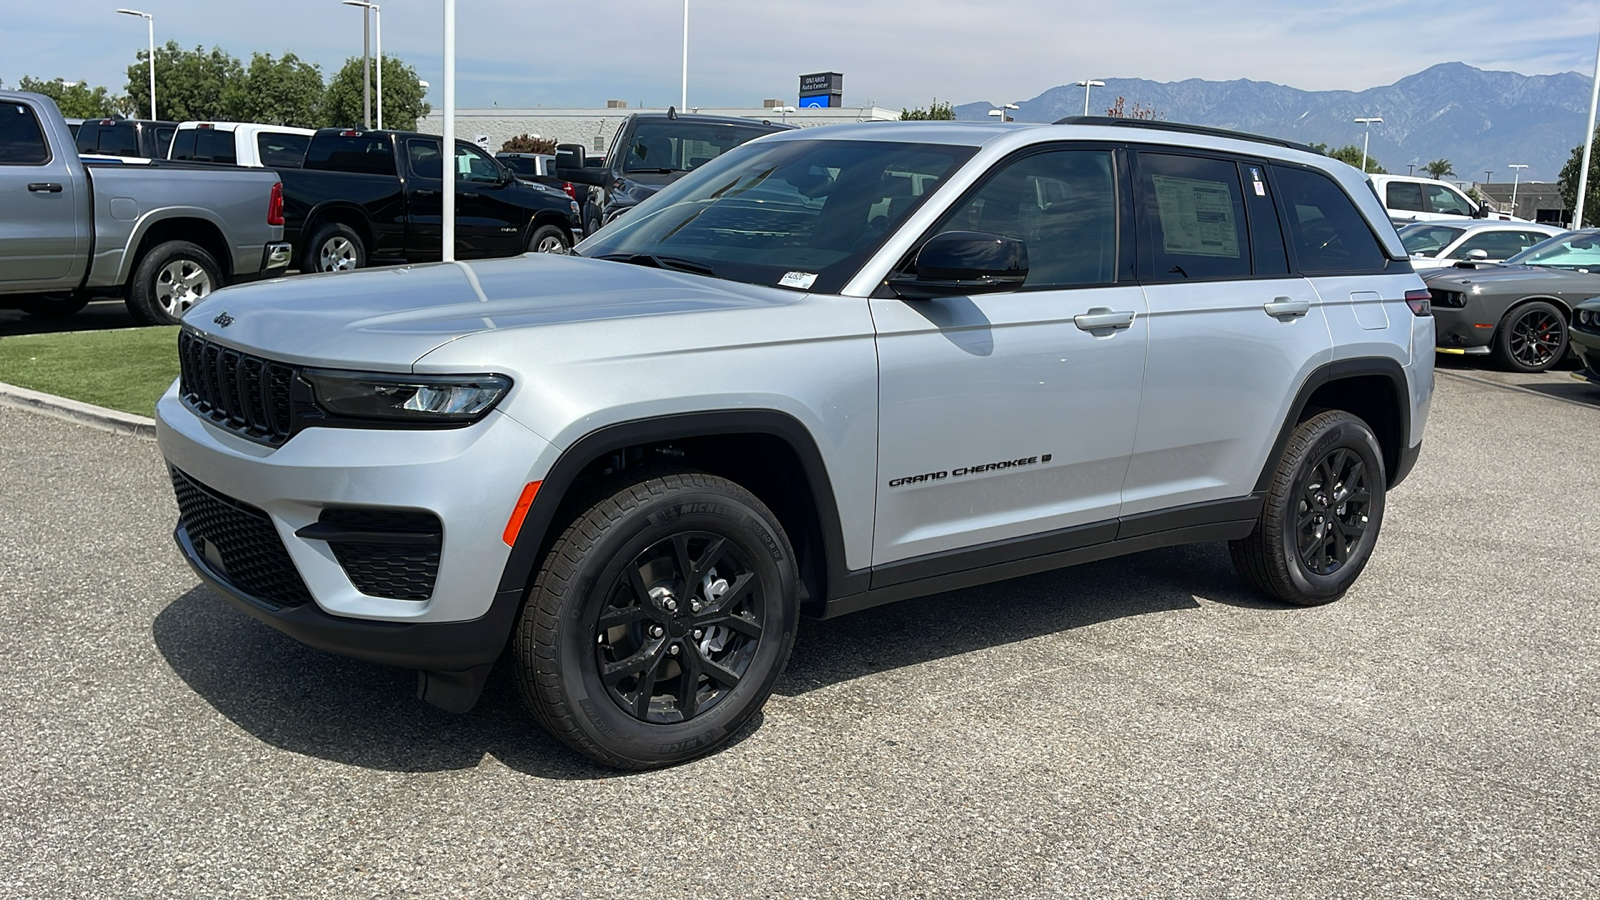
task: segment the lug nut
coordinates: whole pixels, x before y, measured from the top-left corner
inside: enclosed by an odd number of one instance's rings
[[[668,654],[674,656],[678,655],[679,651],[679,647],[675,644],[669,647]]]
[[[693,632],[694,639],[699,640],[703,637],[703,631],[700,629],[695,629]]]
[[[658,625],[652,627],[650,631],[652,637],[659,638],[664,635],[664,629]]]
[[[667,610],[673,612],[677,612],[678,606],[676,600],[672,599],[668,599],[665,604]]]
[[[702,604],[697,600],[691,601],[691,609],[695,612],[699,612],[702,608]]]

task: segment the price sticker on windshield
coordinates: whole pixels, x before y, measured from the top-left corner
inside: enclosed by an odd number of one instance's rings
[[[794,288],[802,290],[809,290],[817,279],[818,275],[814,273],[796,272],[787,272],[780,280],[780,286]]]

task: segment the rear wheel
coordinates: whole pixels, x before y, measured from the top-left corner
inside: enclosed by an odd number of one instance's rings
[[[168,325],[177,323],[185,312],[223,285],[220,268],[212,255],[202,247],[186,241],[170,241],[156,246],[143,259],[136,270],[127,301],[127,305],[134,318],[142,324]]]
[[[558,226],[551,224],[546,224],[537,227],[530,236],[527,248],[529,252],[552,253],[563,253],[570,248],[571,244],[564,231]]]
[[[366,263],[366,251],[360,235],[352,228],[341,223],[328,223],[318,229],[307,246],[301,262],[301,272],[312,273],[350,271],[364,267]]]
[[[606,765],[632,769],[659,767],[697,758],[726,744],[763,705],[787,660],[796,634],[798,579],[792,549],[780,525],[762,502],[736,483],[703,473],[678,472],[624,482],[580,513],[550,548],[537,575],[517,630],[518,680],[525,703],[545,728],[576,750]]]
[[[1565,317],[1559,309],[1549,302],[1536,301],[1514,308],[1503,318],[1496,331],[1494,342],[1494,353],[1501,366],[1512,371],[1532,373],[1545,371],[1566,355],[1569,337]]]
[[[1344,411],[1326,411],[1296,426],[1285,448],[1255,530],[1247,538],[1229,543],[1233,564],[1240,577],[1255,590],[1286,603],[1309,606],[1331,602],[1342,596],[1366,566],[1378,537],[1384,512],[1386,476],[1378,443],[1366,422]]]

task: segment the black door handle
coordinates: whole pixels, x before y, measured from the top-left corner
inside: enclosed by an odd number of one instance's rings
[[[63,186],[58,183],[29,183],[27,189],[31,192],[37,192],[60,193],[63,191]]]

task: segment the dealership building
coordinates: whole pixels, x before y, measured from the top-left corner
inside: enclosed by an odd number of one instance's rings
[[[627,117],[636,113],[667,113],[667,108],[629,107],[626,101],[612,100],[604,109],[562,108],[508,108],[498,107],[455,110],[457,138],[475,142],[491,151],[498,151],[506,141],[524,134],[569,143],[580,143],[592,154],[607,154],[611,140]],[[842,74],[829,72],[801,76],[798,103],[768,98],[759,107],[737,108],[692,107],[678,112],[780,122],[805,127],[868,121],[898,121],[900,112],[870,105],[848,106],[843,103]],[[443,133],[443,117],[438,109],[418,121],[418,131],[433,134]]]

